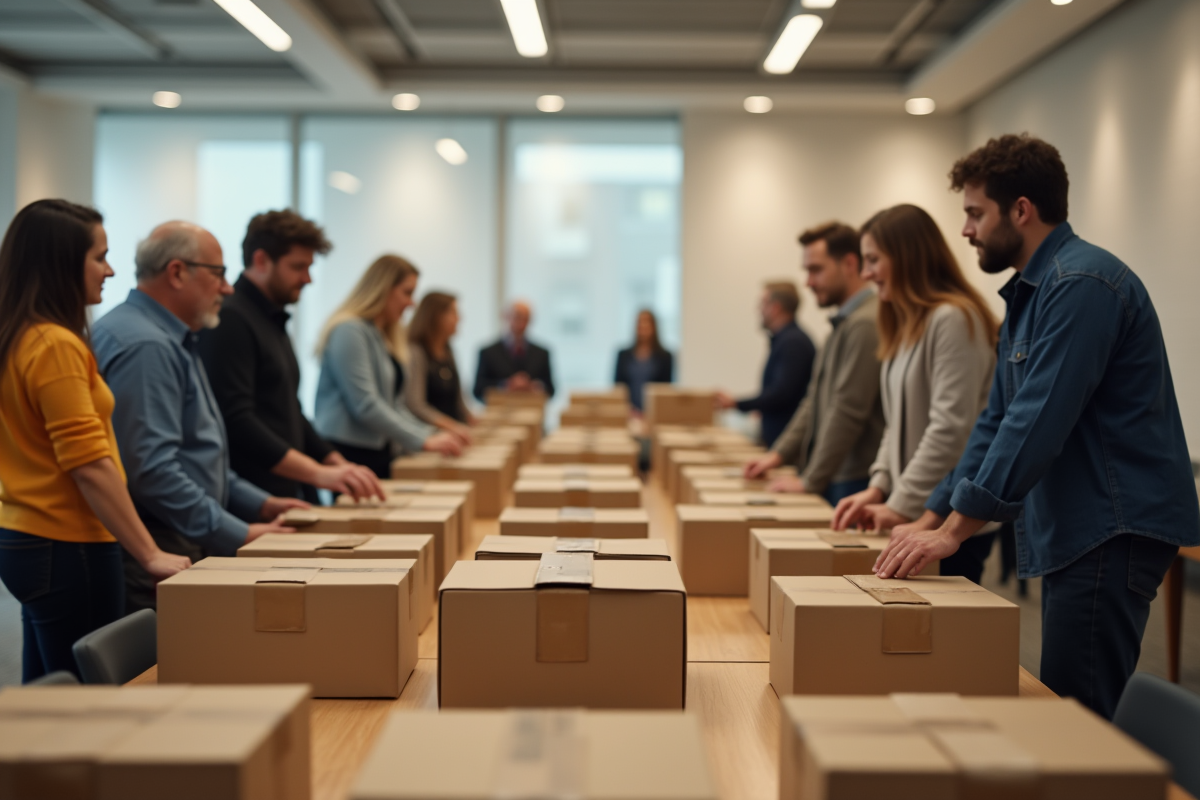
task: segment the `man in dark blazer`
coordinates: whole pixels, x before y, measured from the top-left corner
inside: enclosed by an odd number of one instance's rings
[[[532,314],[529,304],[523,301],[514,301],[505,314],[508,330],[501,339],[480,351],[473,393],[478,400],[484,401],[487,390],[491,388],[506,389],[512,391],[542,391],[550,398],[554,392],[549,351],[528,341],[525,336]]]

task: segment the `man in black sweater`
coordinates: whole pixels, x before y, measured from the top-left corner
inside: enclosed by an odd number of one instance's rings
[[[722,409],[736,409],[743,412],[758,411],[761,416],[761,439],[769,449],[785,428],[806,394],[817,350],[810,339],[798,326],[795,319],[800,303],[798,290],[793,282],[774,282],[766,284],[760,304],[762,326],[770,338],[770,350],[763,374],[761,391],[757,396],[736,401],[725,392],[717,392],[716,405]]]
[[[500,340],[480,351],[473,393],[478,400],[484,401],[488,389],[495,388],[513,391],[542,391],[550,398],[555,393],[551,370],[550,355],[547,350],[527,340],[525,335],[532,316],[531,307],[524,301],[514,301],[505,314],[509,329]]]

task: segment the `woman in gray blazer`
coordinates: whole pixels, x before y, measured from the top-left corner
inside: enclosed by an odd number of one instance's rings
[[[409,261],[390,254],[377,259],[365,272],[343,304],[329,319],[317,345],[322,365],[316,396],[314,425],[319,433],[350,460],[370,467],[382,478],[389,477],[393,448],[409,452],[423,450],[459,455],[464,442],[452,433],[442,432],[416,418],[403,403],[404,368],[401,361],[405,346],[399,319],[412,304],[419,273]]]
[[[998,322],[980,294],[967,282],[936,223],[924,210],[912,205],[900,205],[876,214],[862,229],[863,275],[877,283],[879,300],[878,325],[881,368],[880,387],[886,425],[867,489],[839,502],[832,523],[838,530],[853,525],[883,531],[920,517],[930,493],[958,462],[976,419],[986,404],[994,369]],[[942,566],[942,574],[962,574],[978,581],[984,559],[991,548],[994,532],[980,534]]]

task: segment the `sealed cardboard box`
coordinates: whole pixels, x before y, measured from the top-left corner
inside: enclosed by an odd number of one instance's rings
[[[512,391],[490,387],[485,394],[485,405],[490,406],[503,406],[508,407],[544,409],[548,398],[544,391]]]
[[[692,425],[713,426],[715,415],[715,392],[710,390],[683,389],[669,384],[648,384],[645,388],[645,420],[651,428],[661,424]]]
[[[475,552],[475,560],[539,560],[542,554],[556,552],[592,553],[596,560],[614,559],[619,560],[671,560],[665,540],[659,539],[615,539],[548,537],[544,536],[492,536],[485,537]]]
[[[475,519],[475,493],[474,484],[469,481],[409,480],[393,480],[389,479],[380,481],[386,497],[383,502],[373,501],[357,501],[346,495],[339,495],[337,505],[354,507],[378,505],[392,505],[396,507],[406,507],[410,505],[409,498],[429,496],[457,496],[463,498],[459,526],[459,531],[470,531]]]
[[[413,573],[416,613],[419,629],[423,629],[431,619],[438,585],[442,576],[435,573],[435,536],[428,534],[374,534],[268,533],[241,547],[236,554],[240,557],[261,558],[336,558],[359,559],[412,559],[417,562]]]
[[[642,482],[635,478],[598,480],[578,479],[544,479],[526,478],[518,480],[514,487],[514,499],[516,507],[555,508],[567,507],[610,508],[638,508],[642,506]]]
[[[802,507],[831,508],[830,504],[821,496],[808,493],[793,493],[738,491],[701,491],[698,496],[699,504],[708,505],[763,507],[786,507],[795,506]]]
[[[689,593],[699,595],[747,596],[749,591],[749,575],[750,529],[755,528],[797,528],[820,529],[829,528],[832,518],[832,509],[809,507],[753,507],[678,505],[677,509],[677,559]]]
[[[509,445],[515,448],[517,455],[518,462],[523,463],[529,460],[535,452],[535,446],[534,437],[529,428],[521,426],[495,425],[487,423],[481,423],[472,430],[472,440],[476,446],[503,445]]]
[[[576,442],[552,442],[545,440],[539,446],[539,456],[544,463],[575,463],[616,464],[626,466],[636,470],[640,449],[633,441],[625,442],[580,441]]]
[[[350,796],[352,800],[480,800],[484,798],[570,798],[580,800],[716,800],[697,718],[676,712],[551,711],[507,710],[499,711],[425,711],[393,713],[360,772]]]
[[[208,558],[158,584],[158,681],[162,683],[237,684],[309,683],[316,697],[398,697],[416,664],[418,625],[412,576],[415,560],[243,558]]]
[[[375,534],[429,534],[434,536],[434,570],[438,579],[442,578],[457,559],[460,549],[456,510],[452,508],[326,507],[314,507],[310,509],[299,509],[285,512],[283,523],[301,533]]]
[[[540,561],[488,560],[459,562],[441,586],[439,613],[438,689],[440,706],[449,708],[516,707],[683,708],[685,695],[686,655],[686,595],[673,562],[594,560],[590,554],[546,553]]]
[[[536,463],[523,465],[518,472],[518,480],[525,479],[590,480],[617,480],[635,477],[635,471],[626,465],[589,464],[573,463],[551,464]]]
[[[721,466],[699,465],[682,466],[680,481],[680,492],[683,502],[689,504],[698,504],[698,492],[695,486],[701,481],[716,480],[743,481],[744,465],[727,465]],[[795,466],[784,466],[768,471],[764,477],[765,481],[762,487],[749,485],[737,490],[752,491],[765,488],[774,478],[797,475]],[[747,480],[748,484],[755,483]]]
[[[628,424],[631,412],[628,405],[606,404],[587,404],[573,403],[560,414],[560,424],[564,426],[576,426],[590,428],[608,428],[624,430]]]
[[[629,402],[629,395],[628,386],[624,384],[615,384],[612,388],[603,390],[572,390],[569,395],[569,400],[571,405],[579,404],[583,405],[592,404],[608,404],[626,406]]]
[[[649,537],[649,518],[645,509],[567,508],[554,509],[540,508],[507,508],[500,516],[500,534],[504,536],[556,536],[572,538],[645,538]]]
[[[7,687],[0,692],[0,797],[15,800],[305,800],[311,795],[310,763],[309,686],[300,685],[212,687],[112,686]]]
[[[741,433],[728,429],[718,428],[690,430],[670,430],[661,426],[656,429],[653,437],[651,455],[651,467],[656,472],[662,472],[665,467],[665,456],[673,450],[740,450],[756,447],[754,443]]]
[[[682,481],[683,469],[690,466],[708,466],[744,468],[747,463],[762,455],[762,448],[747,448],[749,449],[713,451],[673,450],[665,455],[666,466],[663,472],[665,480],[664,485],[668,496],[674,504],[682,501]]]
[[[535,448],[541,439],[544,426],[544,409],[537,407],[520,407],[492,406],[484,409],[483,413],[479,418],[480,424],[492,424],[523,427],[529,431],[531,438],[531,446]]]
[[[894,692],[953,692],[970,695],[1016,695],[1018,689],[1019,607],[960,576],[920,576],[903,580],[883,580],[869,574],[846,576],[776,576],[771,579],[770,681],[780,697],[789,694],[886,694]]]
[[[740,476],[742,470],[738,470],[738,477],[692,477],[688,471],[683,471],[681,479],[681,492],[682,501],[689,504],[699,504],[699,494],[717,492],[749,492],[753,493],[766,492],[773,480],[767,479],[747,479]]]
[[[506,502],[512,480],[508,480],[510,465],[506,459],[489,456],[464,455],[459,457],[444,456],[433,452],[400,457],[393,461],[391,467],[392,478],[396,480],[470,481],[475,487],[475,511],[481,518],[496,518]]]
[[[880,798],[919,798],[931,800],[973,800],[977,798],[1055,798],[1059,800],[1162,800],[1167,792],[1169,765],[1129,737],[1070,698],[970,698],[952,694],[895,694],[883,697],[784,697],[780,762],[780,798],[787,800],[876,800]]]

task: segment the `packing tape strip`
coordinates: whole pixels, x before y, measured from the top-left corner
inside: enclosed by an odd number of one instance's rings
[[[590,523],[595,521],[596,514],[594,508],[588,508],[569,506],[559,509],[558,519],[562,522],[586,522]]]
[[[865,536],[860,534],[827,531],[817,532],[818,539],[836,548],[859,548],[864,549],[868,547]],[[878,540],[884,537],[872,537]]]
[[[571,538],[561,537],[555,539],[555,552],[562,553],[584,553],[597,554],[600,550],[600,540],[597,538]]]
[[[501,739],[492,784],[491,796],[497,800],[563,800],[581,798],[586,794],[587,745],[579,723],[581,713],[577,711],[513,711],[507,730]]]
[[[932,654],[932,603],[910,589],[886,584],[873,575],[846,575],[845,579],[870,596],[883,607],[883,617],[881,651],[888,654]]]
[[[348,534],[344,535],[337,535],[323,543],[316,548],[317,552],[324,550],[353,550],[371,541],[373,535],[361,535]]]
[[[563,586],[590,587],[593,582],[593,553],[574,553],[550,552],[541,554],[539,567],[535,579],[535,587],[552,586]]]

